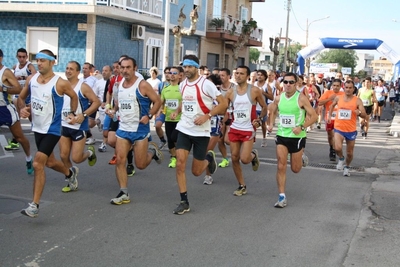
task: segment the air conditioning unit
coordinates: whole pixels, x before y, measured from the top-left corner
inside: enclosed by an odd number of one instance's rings
[[[145,26],[139,25],[132,25],[131,32],[131,40],[144,40],[145,38]]]

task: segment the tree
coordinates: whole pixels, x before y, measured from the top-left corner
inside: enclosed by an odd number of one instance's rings
[[[260,51],[258,49],[254,48],[250,48],[249,51],[249,61],[252,63],[257,63],[258,59],[259,61]]]
[[[297,65],[298,65],[297,60],[297,53],[302,49],[302,45],[300,43],[296,42],[296,43],[290,45],[287,52],[287,59],[289,62],[291,67],[291,71],[294,72],[295,72]]]
[[[276,70],[277,63],[279,56],[279,47],[280,39],[279,37],[275,37],[275,38],[270,37],[269,39],[270,43],[269,49],[270,47],[270,49],[274,54],[272,68],[272,70]]]
[[[182,12],[185,6],[184,4],[180,10],[180,11],[178,19],[178,25],[173,28],[172,31],[174,35],[174,42],[173,61],[173,65],[175,66],[179,65],[180,46],[181,44],[182,35],[190,35],[194,34],[196,30],[196,26],[198,18],[198,11],[197,13],[198,6],[197,6],[192,10],[190,14],[190,19],[191,23],[189,29],[184,29],[183,24],[186,18],[186,15]]]
[[[233,44],[232,49],[233,54],[232,55],[232,65],[231,69],[235,69],[237,67],[237,63],[239,55],[239,51],[247,44],[251,34],[257,27],[257,22],[251,18],[247,23],[244,19],[242,22],[243,26],[242,24],[241,32],[239,36],[237,41]]]
[[[352,69],[352,75],[354,72],[354,70],[357,65],[357,62],[358,58],[356,54],[355,50],[333,49],[328,50],[330,51],[323,52],[317,56],[316,61],[316,62],[321,63],[337,63],[342,67],[351,67]]]

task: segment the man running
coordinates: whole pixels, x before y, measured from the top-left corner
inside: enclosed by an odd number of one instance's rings
[[[127,173],[125,169],[127,154],[133,146],[135,166],[139,169],[144,169],[150,164],[153,158],[159,165],[163,159],[163,155],[156,144],[147,142],[150,136],[150,129],[149,122],[154,114],[156,114],[161,105],[161,99],[153,89],[150,84],[135,74],[136,64],[136,60],[129,57],[123,57],[120,62],[121,73],[124,78],[118,86],[117,91],[118,107],[114,110],[119,112],[119,126],[116,134],[117,138],[115,150],[116,156],[116,174],[120,189],[119,193],[115,198],[111,199],[110,203],[116,205],[126,204],[130,202],[130,197],[128,193],[128,184]],[[151,102],[153,105],[150,110]]]
[[[362,136],[365,140],[366,139],[368,133],[370,121],[370,117],[373,111],[374,102],[375,103],[377,103],[375,92],[372,88],[372,81],[371,77],[366,77],[364,81],[364,86],[358,90],[358,95],[357,95],[361,100],[366,113],[366,117],[364,118],[360,117],[360,123]]]
[[[193,160],[191,168],[192,172],[195,176],[201,175],[208,166],[211,174],[215,173],[217,166],[214,152],[206,150],[209,142],[211,129],[210,118],[217,114],[225,114],[227,107],[227,101],[221,94],[213,83],[204,77],[199,75],[199,59],[194,55],[186,55],[183,59],[183,66],[186,79],[180,83],[180,90],[182,94],[182,104],[176,111],[171,114],[171,119],[175,119],[181,111],[181,120],[177,123],[178,137],[176,147],[177,164],[176,171],[176,177],[179,189],[181,200],[180,204],[173,210],[174,214],[181,215],[190,210],[187,194],[186,177],[185,170],[190,151],[193,146]],[[219,103],[213,107],[215,99]]]
[[[71,98],[70,107],[70,111],[76,111],[78,104],[78,98],[68,81],[64,80],[53,72],[53,67],[55,63],[55,55],[49,50],[41,50],[36,56],[39,72],[34,75],[29,77],[25,85],[18,98],[18,102],[21,117],[26,118],[32,115],[32,130],[34,133],[37,151],[33,161],[34,171],[33,200],[26,209],[21,210],[22,214],[33,218],[38,216],[40,199],[44,188],[46,179],[45,166],[64,174],[70,185],[77,185],[77,176],[79,171],[77,167],[68,168],[60,161],[55,158],[53,151],[61,136],[61,128],[62,112],[64,97],[65,94]],[[29,94],[31,97],[31,106],[25,107],[25,100]],[[72,113],[67,116],[72,122],[76,114]]]
[[[330,161],[336,161],[336,153],[334,147],[334,124],[335,120],[334,119],[336,115],[337,109],[334,109],[333,114],[333,116],[330,123],[328,123],[329,109],[331,105],[333,100],[338,96],[344,94],[344,92],[340,91],[341,87],[341,80],[337,79],[334,79],[331,86],[331,90],[326,90],[323,94],[319,100],[319,106],[324,106],[325,108],[325,122],[326,120],[325,128],[327,133],[329,146],[330,146],[330,150],[329,155]]]
[[[285,193],[286,181],[287,159],[290,152],[291,172],[298,173],[307,161],[303,155],[306,142],[306,128],[315,122],[317,118],[317,114],[311,105],[308,97],[296,90],[297,76],[293,73],[286,73],[282,82],[284,87],[284,93],[276,97],[273,103],[269,104],[268,110],[270,110],[271,118],[268,128],[270,132],[273,128],[277,113],[279,110],[279,123],[275,141],[276,143],[276,155],[278,160],[276,177],[279,194],[278,201],[273,205],[277,208],[283,208],[287,206],[287,198]],[[305,121],[306,115],[308,119]]]
[[[93,91],[88,85],[78,78],[81,68],[79,63],[75,61],[70,61],[67,65],[65,73],[68,80],[78,97],[78,107],[76,111],[71,111],[70,97],[64,95],[63,113],[62,120],[62,135],[59,142],[61,160],[67,168],[72,168],[71,157],[73,162],[80,163],[87,159],[90,166],[93,166],[96,162],[95,148],[90,144],[87,151],[84,151],[85,148],[86,136],[85,132],[89,129],[88,118],[88,114],[94,113],[100,105],[100,101]],[[63,193],[74,191],[78,189],[78,182],[76,178],[76,183],[72,184],[68,183],[62,190]],[[69,117],[70,114],[76,114],[72,120]],[[89,107],[89,101],[91,104]]]
[[[334,131],[335,147],[336,153],[339,158],[337,166],[337,170],[343,170],[343,176],[350,176],[349,167],[353,158],[353,154],[357,132],[357,116],[365,119],[366,113],[361,100],[357,96],[353,95],[355,89],[353,81],[345,81],[345,95],[337,96],[330,107],[328,121],[330,124],[334,108],[337,106],[337,111],[335,119]],[[344,156],[342,151],[343,141],[346,140],[346,159]]]
[[[246,194],[247,190],[242,171],[240,162],[247,164],[251,163],[253,171],[257,171],[259,167],[258,151],[253,148],[256,132],[255,128],[261,126],[267,113],[267,105],[265,101],[265,97],[261,90],[257,87],[247,83],[250,73],[250,69],[246,66],[239,66],[236,70],[235,79],[238,84],[228,91],[226,97],[228,100],[228,106],[232,102],[233,112],[233,118],[228,135],[230,142],[232,165],[239,187],[232,193],[236,196],[241,196]],[[256,107],[258,103],[261,108],[260,114],[257,118]]]

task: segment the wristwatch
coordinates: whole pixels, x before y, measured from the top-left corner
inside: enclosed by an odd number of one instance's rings
[[[150,112],[148,115],[149,119],[152,119],[153,116]]]
[[[303,125],[299,125],[299,126],[303,132],[305,129],[305,127]]]
[[[87,116],[87,114],[85,113],[83,113],[84,118],[88,117]]]

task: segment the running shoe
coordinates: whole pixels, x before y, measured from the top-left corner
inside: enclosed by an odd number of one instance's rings
[[[113,155],[112,159],[110,160],[108,164],[111,165],[116,165],[116,155]]]
[[[103,142],[99,145],[98,150],[100,152],[106,152],[107,148],[106,144]]]
[[[3,148],[7,151],[18,150],[20,147],[19,143],[12,140],[9,140],[8,145]]]
[[[124,193],[125,192],[120,191],[116,198],[111,199],[110,202],[111,204],[116,205],[126,204],[130,203],[130,199],[129,195]]]
[[[149,150],[153,152],[154,153],[153,155],[153,159],[159,164],[161,164],[163,160],[163,154],[158,147],[154,142],[149,142]]]
[[[345,158],[341,158],[341,160],[340,158],[336,167],[338,171],[339,170],[342,171],[344,167],[344,164]]]
[[[253,149],[252,152],[255,156],[252,161],[252,163],[251,161],[253,171],[257,171],[258,169],[260,164],[258,156],[258,151],[255,149]]]
[[[272,131],[268,131],[267,129],[267,137],[269,137],[271,135]]]
[[[90,137],[86,139],[86,143],[84,144],[89,145],[95,144],[95,139],[92,137]]]
[[[317,129],[321,129],[321,123],[317,123]]]
[[[31,160],[26,162],[27,173],[30,175],[34,172],[32,158]]]
[[[88,162],[89,166],[93,166],[95,165],[97,161],[97,157],[95,153],[95,149],[93,145],[89,145],[88,148],[88,150],[92,152],[92,154],[89,158],[88,156]]]
[[[69,169],[72,171],[72,176],[69,178],[66,177],[66,181],[68,181],[68,185],[63,188],[62,187],[62,192],[67,193],[72,191],[76,191],[78,188],[78,183],[77,176],[79,172],[79,168],[75,166],[73,166]]]
[[[330,161],[336,161],[336,155],[335,150],[331,149],[329,155]]]
[[[225,158],[218,164],[218,167],[224,168],[229,166],[229,160]]]
[[[167,142],[165,141],[161,141],[158,146],[159,150],[161,150],[166,146]]]
[[[36,203],[33,202],[28,204],[30,205],[25,209],[21,210],[21,214],[28,216],[32,218],[36,218],[38,216],[39,210],[39,209]]]
[[[99,132],[102,132],[103,129],[101,121],[98,117],[96,120],[96,124],[98,128]]]
[[[173,210],[173,214],[182,215],[185,213],[190,211],[189,203],[185,201],[181,201],[179,205]]]
[[[267,147],[267,139],[265,138],[263,138],[261,143],[261,147]]]
[[[206,175],[204,178],[204,180],[203,184],[207,185],[211,185],[213,183],[213,179],[210,175]]]
[[[275,203],[274,207],[279,208],[283,208],[287,206],[287,198],[285,196],[279,195],[278,201]]]
[[[349,167],[347,166],[345,166],[343,170],[345,170],[343,172],[343,176],[345,176],[349,177],[350,176]]]
[[[176,168],[177,161],[176,157],[171,157],[170,160],[170,162],[168,166],[170,168]]]
[[[126,168],[127,174],[127,175],[131,177],[132,176],[135,174],[135,169],[133,165],[134,164],[128,164]]]
[[[245,185],[239,185],[239,187],[232,193],[236,196],[241,196],[247,194],[247,189]]]
[[[208,167],[208,171],[209,169],[210,174],[214,174],[216,171],[218,166],[217,165],[216,159],[215,156],[215,152],[213,150],[209,150],[207,153],[206,158],[209,162]]]
[[[308,166],[309,162],[309,160],[307,156],[303,153],[302,158],[302,166],[304,167]]]

